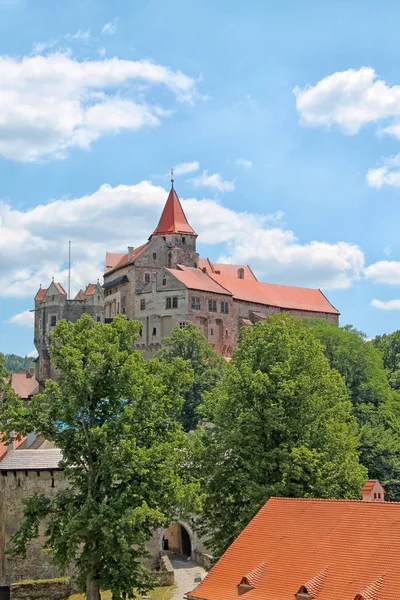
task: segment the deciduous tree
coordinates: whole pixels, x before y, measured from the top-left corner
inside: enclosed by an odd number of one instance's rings
[[[36,495],[26,500],[23,524],[13,540],[13,552],[26,553],[28,541],[37,535],[40,523],[45,519],[46,546],[56,564],[63,569],[74,563],[80,587],[90,600],[98,600],[100,589],[111,589],[113,598],[130,597],[135,589],[141,593],[152,586],[148,571],[142,566],[141,558],[146,555],[146,543],[156,528],[169,522],[180,508],[195,509],[198,495],[196,483],[190,479],[183,466],[187,459],[187,439],[178,420],[183,402],[182,395],[192,383],[192,376],[184,361],[178,358],[167,363],[156,360],[145,361],[140,353],[131,348],[141,325],[119,316],[111,324],[95,323],[85,314],[75,323],[60,320],[52,336],[51,358],[59,373],[58,381],[48,381],[44,393],[33,398],[28,409],[17,403],[3,403],[2,418],[6,430],[12,428],[22,433],[31,430],[52,441],[63,451],[62,465],[70,485],[68,489],[59,491],[52,500],[43,495]]]
[[[271,495],[302,497],[343,498],[359,497],[360,490],[367,477],[366,469],[359,464],[356,424],[351,414],[351,405],[343,378],[330,367],[321,345],[305,323],[284,314],[277,314],[251,328],[242,329],[239,344],[222,382],[207,398],[203,409],[208,420],[215,424],[203,432],[204,449],[203,468],[204,487],[207,495],[202,521],[202,532],[208,535],[210,546],[217,557],[222,553]]]

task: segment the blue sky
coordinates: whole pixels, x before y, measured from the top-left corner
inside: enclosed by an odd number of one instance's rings
[[[231,0],[165,1],[0,0],[0,351],[25,354],[33,351],[32,309],[34,295],[40,283],[46,287],[53,276],[65,284],[69,238],[73,244],[73,290],[101,276],[105,250],[120,250],[143,243],[156,225],[169,185],[168,168],[176,165],[176,186],[190,221],[199,234],[199,251],[213,259],[249,263],[262,281],[320,287],[342,314],[341,324],[350,323],[372,336],[397,329],[400,315],[400,243],[398,232],[400,185],[400,78],[398,25],[400,5],[386,1],[384,10],[375,2],[277,2]]]

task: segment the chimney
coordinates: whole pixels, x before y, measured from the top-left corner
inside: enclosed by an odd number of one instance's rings
[[[368,480],[363,487],[361,491],[362,496],[364,501],[369,502],[384,502],[384,496],[387,492],[385,490],[378,480]]]
[[[132,258],[134,250],[134,247],[130,246],[128,246],[128,260],[129,262]]]

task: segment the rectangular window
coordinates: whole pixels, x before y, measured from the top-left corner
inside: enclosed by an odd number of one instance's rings
[[[187,323],[185,322],[180,322],[179,325],[180,328],[182,328],[186,327]]]
[[[156,327],[153,327],[152,334],[154,336],[158,335],[157,334],[157,330]]]
[[[192,296],[191,299],[191,305],[192,309],[200,310],[200,297],[196,297]]]
[[[101,318],[98,314],[97,317],[97,322],[101,322]]]
[[[182,237],[182,244],[185,244],[186,240],[185,241],[185,237]]]
[[[225,336],[228,337],[229,335],[228,330],[225,331]]]
[[[166,300],[166,309],[177,308],[178,306],[178,297],[167,297]]]
[[[146,302],[145,299],[141,299],[140,302],[140,310],[145,310],[146,306]]]
[[[162,280],[162,285],[165,286],[166,284],[166,279],[164,276]]]
[[[156,253],[153,253],[153,260],[156,260],[157,256]]]
[[[221,302],[221,313],[228,314],[229,310],[229,307],[228,302],[224,301],[226,302]]]
[[[50,326],[52,327],[56,326],[57,321],[57,317],[55,315],[51,315],[50,318]]]
[[[145,273],[144,279],[146,284],[150,283],[150,273]]]
[[[214,332],[212,328],[211,327],[210,334],[212,337],[214,334]]]
[[[217,304],[216,300],[209,300],[208,303],[208,310],[211,312],[217,312]]]

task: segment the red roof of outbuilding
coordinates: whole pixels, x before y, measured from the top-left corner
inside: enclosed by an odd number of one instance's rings
[[[144,251],[148,247],[150,242],[146,242],[146,243],[134,249],[132,253],[131,259],[129,261],[129,254],[117,253],[106,253],[106,259],[105,274],[117,270],[122,267],[126,265],[135,261]],[[109,255],[113,254],[114,256],[113,260],[117,262],[111,267],[107,267],[107,263],[110,262]]]
[[[157,226],[152,235],[160,235],[172,233],[189,234],[196,235],[194,231],[189,224],[186,217],[177,194],[176,193],[174,188],[171,189],[164,208]]]
[[[22,399],[26,399],[35,394],[39,392],[39,385],[36,379],[34,374],[23,372],[18,373],[11,373],[11,385],[14,390]]]
[[[367,600],[396,600],[400,586],[400,571],[398,567],[398,558],[400,551],[400,503],[338,500],[271,498],[238,537],[196,589],[188,593],[188,597],[209,600],[238,600],[238,585],[247,574],[263,571],[262,577],[253,582],[253,588],[242,595],[248,600],[286,600],[294,598],[301,588],[306,588],[311,597],[320,600],[353,600],[358,596]]]
[[[214,273],[209,273],[210,278],[214,279],[217,283],[232,293],[234,299],[286,309],[298,310],[336,314],[340,314],[338,310],[333,306],[319,289],[302,288],[298,287],[266,283],[231,277]]]

